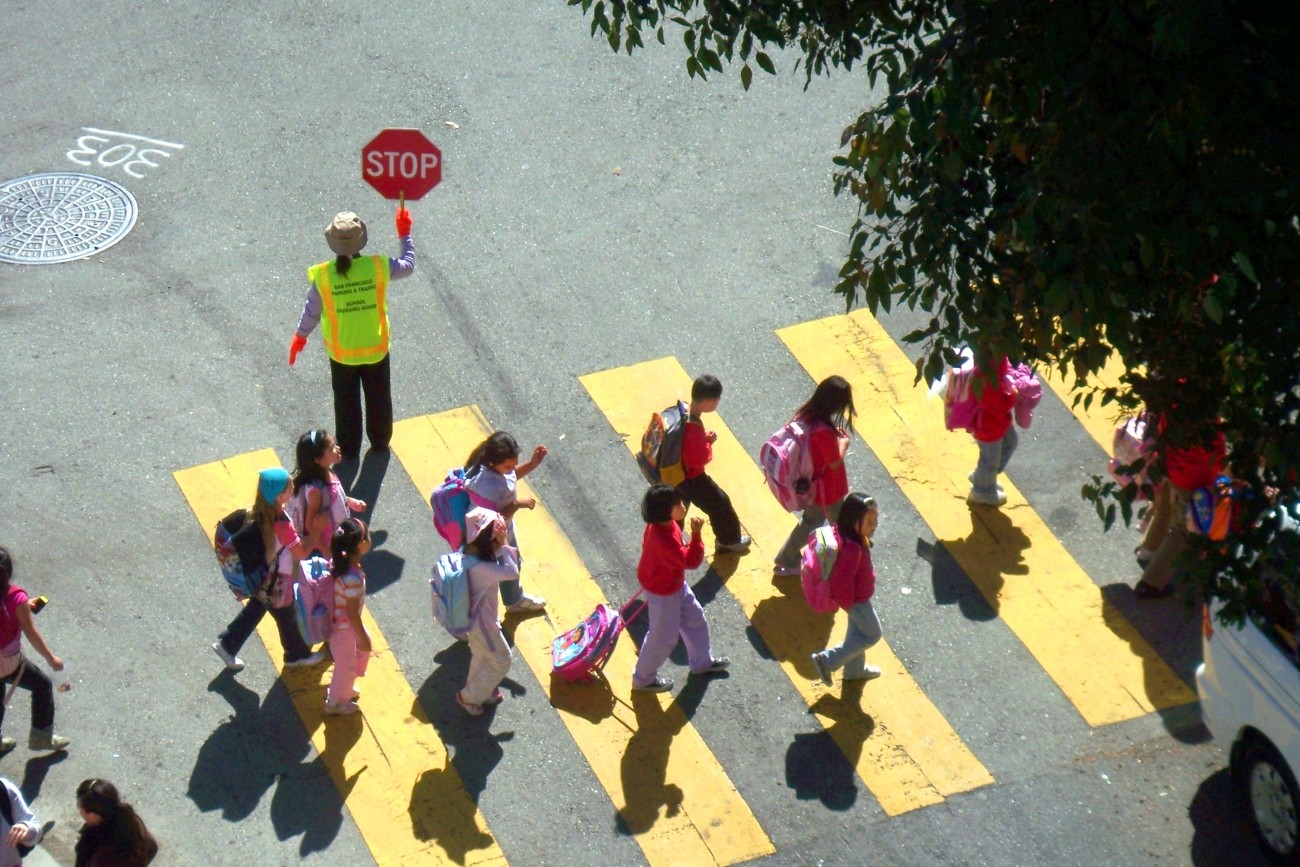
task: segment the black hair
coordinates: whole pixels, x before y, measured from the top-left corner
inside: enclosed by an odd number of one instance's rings
[[[474,476],[483,466],[492,467],[511,458],[520,458],[520,449],[518,443],[510,433],[503,431],[495,431],[474,449],[465,463],[466,478]]]
[[[646,523],[661,523],[672,520],[672,511],[675,506],[680,503],[684,505],[688,503],[688,499],[684,493],[675,487],[664,484],[658,484],[649,488],[643,497],[641,507],[641,512],[643,519]]]
[[[697,401],[722,398],[723,388],[720,380],[711,374],[702,374],[694,380],[691,392],[691,401]]]
[[[345,276],[350,268],[353,260],[353,256],[341,255],[337,255],[335,262],[335,267],[340,276]]]
[[[821,421],[831,426],[853,432],[853,420],[856,414],[850,383],[843,376],[833,375],[819,383],[813,394],[796,412],[796,417],[809,421]]]
[[[13,573],[13,564],[12,557],[8,549],[4,546],[0,546],[0,593],[7,593]]]
[[[876,509],[877,505],[872,497],[860,492],[854,492],[847,495],[842,504],[835,524],[841,539],[848,538],[866,547],[867,542],[860,533],[858,526],[866,514]]]
[[[331,539],[332,573],[337,576],[347,571],[351,566],[351,560],[353,555],[358,549],[360,545],[368,536],[368,530],[363,521],[350,516],[340,523]]]
[[[298,493],[305,485],[317,483],[329,488],[331,472],[317,462],[325,454],[330,440],[329,432],[323,428],[315,428],[302,435],[296,443],[296,467],[292,478],[294,494]]]
[[[107,840],[121,859],[120,863],[145,863],[153,846],[143,823],[130,804],[122,801],[116,788],[111,782],[96,778],[83,780],[78,786],[76,792],[77,804],[83,811],[99,816],[102,821],[97,836]],[[94,829],[88,824],[82,835]]]

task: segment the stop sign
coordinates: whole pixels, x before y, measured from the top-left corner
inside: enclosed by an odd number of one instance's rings
[[[418,130],[396,128],[383,130],[361,150],[363,179],[387,199],[398,199],[403,193],[406,199],[419,199],[440,182],[442,174],[442,152]]]

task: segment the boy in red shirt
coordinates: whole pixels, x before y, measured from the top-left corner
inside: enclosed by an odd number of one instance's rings
[[[703,374],[693,382],[688,416],[683,423],[681,455],[685,479],[678,487],[692,503],[708,516],[715,538],[716,551],[722,553],[745,553],[751,545],[751,538],[741,533],[740,522],[728,496],[706,472],[705,468],[712,458],[711,446],[717,439],[716,432],[706,431],[699,417],[704,413],[716,411],[722,395],[722,383],[712,374]]]

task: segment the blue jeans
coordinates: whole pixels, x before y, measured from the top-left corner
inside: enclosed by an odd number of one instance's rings
[[[1011,424],[1001,439],[990,442],[976,441],[979,448],[979,459],[971,478],[973,492],[980,495],[993,496],[997,489],[997,476],[1004,471],[1018,444],[1018,436],[1015,425]]]
[[[843,667],[845,680],[861,679],[865,673],[865,651],[879,641],[882,636],[881,626],[870,600],[855,605],[848,610],[848,628],[845,638],[839,646],[822,651],[821,655],[828,670],[832,671]]]
[[[293,605],[280,608],[269,608],[257,599],[250,598],[233,620],[219,636],[222,647],[230,654],[237,655],[245,642],[251,635],[265,614],[269,612],[275,621],[284,653],[284,663],[296,662],[311,655],[312,651],[302,638],[298,627],[296,611]]]

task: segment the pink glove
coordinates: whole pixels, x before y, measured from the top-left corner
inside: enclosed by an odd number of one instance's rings
[[[289,365],[292,366],[295,364],[297,355],[307,345],[307,337],[296,334],[292,339],[289,354]]]
[[[407,208],[402,207],[397,210],[395,218],[395,226],[398,238],[410,236],[413,221],[410,213]]]

